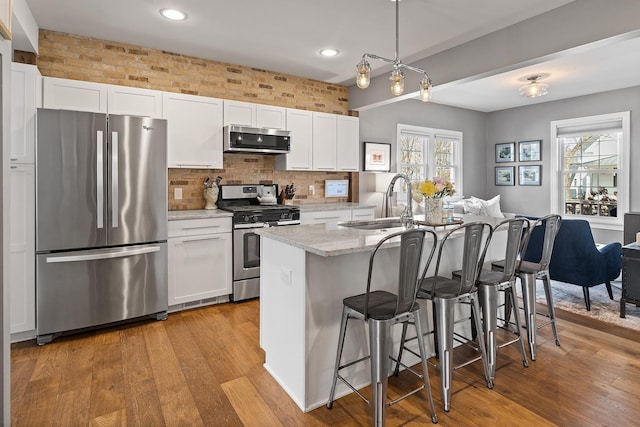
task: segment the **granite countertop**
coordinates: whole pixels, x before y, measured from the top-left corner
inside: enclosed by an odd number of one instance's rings
[[[256,233],[262,236],[268,237],[315,254],[326,257],[368,251],[372,250],[381,238],[389,234],[404,230],[400,227],[372,230],[366,230],[332,224],[313,224],[294,226],[257,229]],[[494,225],[504,219],[481,216],[462,215],[464,222],[479,221],[484,221]],[[434,228],[439,236],[451,230],[451,226]],[[415,220],[424,220],[424,216],[416,215]]]
[[[298,205],[301,212],[307,212],[328,211],[346,209],[356,209],[371,208],[375,208],[375,205],[367,204],[363,204],[351,202],[341,202],[339,203],[310,203],[302,204]]]
[[[200,209],[198,210],[186,210],[168,211],[168,220],[170,221],[174,220],[197,219],[216,218],[231,217],[233,213],[218,209],[204,210],[206,209]]]

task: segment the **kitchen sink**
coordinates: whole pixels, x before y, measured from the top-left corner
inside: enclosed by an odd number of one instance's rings
[[[348,221],[339,223],[338,225],[345,227],[367,230],[377,230],[393,228],[402,227],[404,226],[403,222],[397,216],[392,218],[384,218],[373,220],[366,220]]]

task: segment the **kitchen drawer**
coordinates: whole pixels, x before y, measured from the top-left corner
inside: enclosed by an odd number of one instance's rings
[[[313,211],[314,212],[301,212],[300,219],[302,224],[316,224],[321,223],[336,224],[340,222],[347,221],[351,221],[351,209],[341,209],[339,210]]]
[[[191,236],[207,234],[226,233],[231,233],[232,229],[232,224],[231,217],[225,217],[221,218],[205,218],[169,221],[168,224],[168,237]]]
[[[356,220],[371,220],[375,219],[375,213],[374,208],[356,208],[352,210],[352,213],[351,220],[355,221]]]

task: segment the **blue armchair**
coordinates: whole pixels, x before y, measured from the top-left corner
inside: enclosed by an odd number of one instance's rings
[[[605,284],[610,298],[613,299],[612,291],[610,282],[619,276],[621,268],[621,243],[617,242],[610,243],[598,249],[594,241],[589,222],[585,220],[575,219],[564,219],[556,237],[549,267],[550,279],[582,286],[587,311],[590,311],[589,288],[601,284]],[[524,259],[528,261],[536,261],[540,260],[543,234],[543,230],[533,230]]]

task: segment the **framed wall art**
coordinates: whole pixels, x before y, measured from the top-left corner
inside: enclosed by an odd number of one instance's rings
[[[495,168],[495,186],[511,186],[515,185],[515,166],[500,166]]]
[[[520,141],[518,145],[519,150],[519,161],[522,162],[541,161],[541,140],[534,140],[530,141]]]
[[[524,166],[519,166],[519,185],[526,186],[541,186],[541,165],[526,165]]]
[[[391,163],[391,144],[387,143],[364,142],[364,171],[368,171],[389,172]]]
[[[495,159],[496,163],[513,162],[515,161],[515,142],[508,143],[499,143],[495,145]]]

